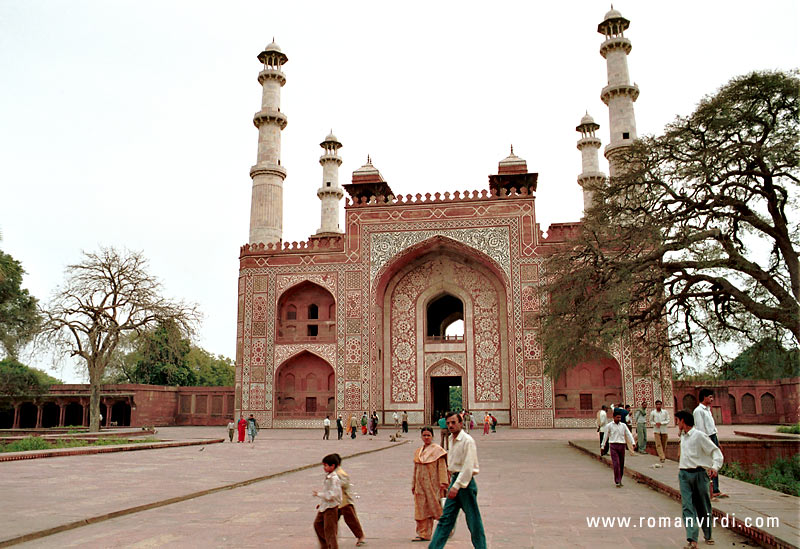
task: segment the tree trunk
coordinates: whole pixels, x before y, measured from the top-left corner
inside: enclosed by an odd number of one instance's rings
[[[90,400],[89,409],[90,413],[89,430],[91,432],[99,432],[101,427],[99,406],[100,402],[100,390],[99,377],[95,373],[96,369],[90,363],[89,367],[90,387]]]

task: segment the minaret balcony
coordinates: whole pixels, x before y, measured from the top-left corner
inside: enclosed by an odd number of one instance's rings
[[[604,151],[604,155],[606,159],[610,161],[613,157],[632,145],[633,140],[626,140],[624,141],[610,144],[605,147]]]
[[[277,110],[267,109],[263,109],[254,115],[253,123],[258,128],[265,124],[274,124],[279,126],[282,131],[288,125],[288,118],[281,112]]]
[[[588,185],[598,185],[603,184],[606,180],[606,175],[601,172],[584,172],[577,177],[577,181],[580,186],[584,187]]]
[[[280,177],[283,180],[285,180],[287,173],[286,169],[277,164],[267,163],[262,162],[251,167],[250,172],[250,177],[253,178],[264,175],[272,175]]]
[[[278,81],[282,88],[286,82],[286,78],[284,73],[278,69],[269,68],[261,71],[258,76],[258,82],[263,86],[264,82],[268,80],[273,79]]]
[[[636,101],[639,95],[639,90],[638,86],[629,84],[618,84],[606,86],[601,93],[601,99],[605,105],[609,104],[610,99],[617,96],[628,95],[632,101]]]
[[[610,37],[610,38],[601,44],[600,53],[603,58],[606,58],[608,52],[619,48],[624,50],[626,54],[629,54],[632,49],[632,44],[628,38],[621,36]]]
[[[325,196],[333,196],[340,200],[344,196],[344,192],[342,188],[338,186],[322,187],[317,190],[317,196],[321,199]]]
[[[340,167],[342,163],[342,158],[337,155],[333,154],[323,154],[319,159],[319,163],[324,165],[326,163],[334,162]]]
[[[594,137],[586,137],[578,140],[577,145],[577,150],[582,150],[587,147],[593,147],[599,149],[601,145],[601,139]]]

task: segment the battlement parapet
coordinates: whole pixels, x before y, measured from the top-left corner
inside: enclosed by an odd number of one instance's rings
[[[277,254],[286,253],[296,253],[335,252],[344,250],[344,236],[334,236],[332,237],[315,237],[305,241],[298,242],[258,243],[246,244],[240,247],[240,258],[252,255]]]
[[[461,191],[438,193],[433,193],[383,196],[362,196],[360,200],[353,200],[346,198],[345,207],[375,207],[414,204],[446,203],[515,198],[526,198],[534,196],[534,191],[525,186],[519,189],[513,188],[507,189],[503,188],[477,191],[478,190],[459,192]]]

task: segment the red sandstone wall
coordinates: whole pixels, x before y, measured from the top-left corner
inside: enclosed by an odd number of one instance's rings
[[[769,465],[778,458],[789,459],[800,452],[800,441],[794,440],[758,440],[726,441],[722,440],[720,444],[724,457],[724,463],[731,463],[736,462],[751,471],[754,465]],[[667,458],[675,461],[679,460],[680,441],[672,439],[674,432],[670,432],[670,439],[667,444],[666,453]],[[654,443],[650,441],[647,448],[648,454],[657,455]]]

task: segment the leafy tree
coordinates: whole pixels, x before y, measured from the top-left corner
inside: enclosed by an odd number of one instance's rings
[[[62,382],[40,370],[28,367],[11,357],[0,361],[0,401],[24,397],[35,397],[47,393],[51,384]]]
[[[235,365],[233,360],[222,355],[215,356],[203,349],[198,347],[192,346],[186,358],[190,368],[196,374],[197,385],[204,386],[233,386],[235,381]]]
[[[0,250],[0,346],[9,357],[16,358],[20,347],[29,342],[33,337],[40,326],[41,318],[38,311],[36,298],[30,295],[27,289],[22,288],[22,279],[24,271],[20,263],[11,256]]]
[[[180,327],[173,321],[163,321],[153,331],[145,333],[139,337],[137,353],[138,357],[132,375],[132,382],[157,385],[187,386],[196,385],[196,377],[188,362],[187,357],[191,348],[189,340],[183,336]]]
[[[126,335],[142,332],[166,322],[172,322],[189,335],[200,318],[196,306],[162,297],[160,282],[147,272],[147,261],[140,252],[120,252],[113,248],[102,248],[96,253],[84,252],[82,262],[66,267],[65,280],[43,312],[46,319],[39,339],[64,354],[83,359],[88,371],[91,390],[90,401],[90,431],[99,431],[99,389],[107,367],[111,361],[118,346]]]
[[[724,364],[719,373],[721,379],[776,379],[800,376],[800,349],[785,350],[777,341],[771,339],[764,339],[747,348],[734,359]]]
[[[795,347],[800,339],[800,275],[798,225],[800,217],[791,213],[797,203],[800,165],[798,106],[800,82],[795,73],[757,72],[733,79],[714,95],[703,99],[693,114],[668,124],[662,136],[641,138],[612,159],[620,174],[594,189],[594,202],[585,215],[580,236],[560,248],[546,262],[551,309],[543,315],[541,335],[549,372],[558,374],[593,347],[605,348],[625,334],[635,334],[637,345],[663,357],[670,350],[679,361],[707,350],[712,363],[721,363],[726,342],[755,342],[767,336]]]

